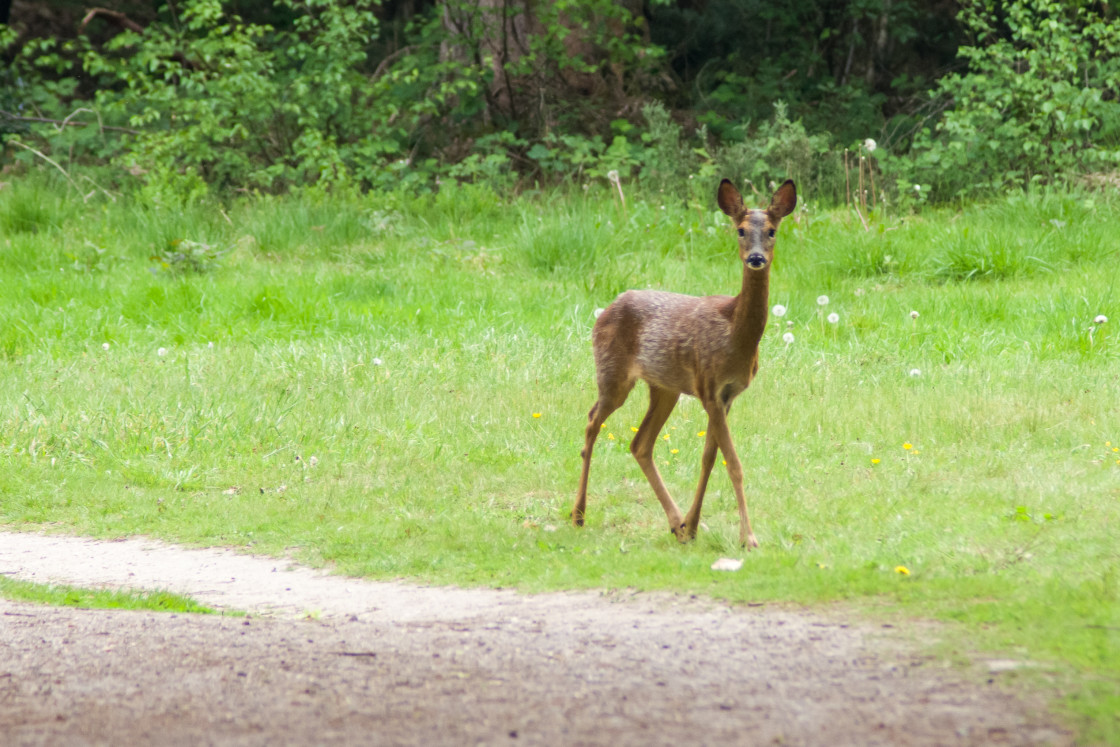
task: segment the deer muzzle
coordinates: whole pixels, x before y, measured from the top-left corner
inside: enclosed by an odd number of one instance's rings
[[[764,254],[755,252],[748,255],[745,261],[748,266],[752,269],[761,269],[765,267],[767,263],[767,260]]]

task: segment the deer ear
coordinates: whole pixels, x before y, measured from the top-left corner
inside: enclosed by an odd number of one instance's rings
[[[768,212],[772,217],[780,219],[792,213],[796,205],[797,199],[795,184],[792,180],[786,180],[778,189],[773,196]]]
[[[722,211],[733,219],[737,221],[744,211],[743,201],[740,193],[734,185],[727,179],[723,179],[719,186],[717,196],[717,202]]]

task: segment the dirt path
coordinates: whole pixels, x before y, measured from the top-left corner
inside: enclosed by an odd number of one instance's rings
[[[331,577],[278,560],[239,555],[226,550],[186,550],[143,540],[100,542],[77,538],[0,532],[0,574],[41,582],[170,590],[190,595],[207,605],[252,611],[251,619],[45,608],[0,601],[0,742],[7,744],[546,744],[550,745],[753,744],[851,745],[1068,744],[1071,740],[1039,706],[1000,689],[997,662],[982,677],[959,673],[906,647],[897,632],[818,615],[757,608],[737,609],[666,596],[574,594],[523,596],[509,592],[418,587]]]

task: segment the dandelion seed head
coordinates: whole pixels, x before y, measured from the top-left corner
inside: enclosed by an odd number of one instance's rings
[[[607,177],[611,182],[618,183],[620,179],[619,172],[616,170],[610,170],[607,175]]]
[[[1094,324],[1098,324],[1098,325],[1107,323],[1108,319],[1104,314],[1094,317]]]
[[[792,332],[786,332],[782,338],[787,345],[793,343],[795,338]]]
[[[166,356],[167,352],[168,352],[166,348],[165,347],[161,347],[157,349],[157,356],[162,357]]]
[[[874,152],[877,148],[877,144],[875,140],[871,138],[866,138],[863,144],[864,149],[869,152]]]
[[[917,377],[921,376],[921,370],[917,368],[912,368],[909,372],[909,376],[913,377]]]
[[[839,321],[839,315],[835,312],[828,315],[827,321],[832,324],[837,324]]]
[[[918,311],[914,310],[912,310],[909,315],[911,319],[918,319],[920,315]]]
[[[829,301],[829,297],[826,295],[822,295],[817,298],[817,304],[821,306],[828,305]]]
[[[785,316],[787,310],[785,306],[780,304],[777,304],[773,307],[772,312],[774,316],[779,318]]]
[[[106,342],[105,341],[102,345],[102,349],[106,351],[110,350],[110,343]]]

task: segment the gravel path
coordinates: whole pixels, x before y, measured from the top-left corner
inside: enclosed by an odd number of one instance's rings
[[[765,744],[845,745],[1070,744],[1072,740],[1038,704],[999,686],[1005,662],[978,663],[971,673],[962,673],[907,646],[897,631],[818,614],[725,606],[661,595],[551,594],[528,596],[502,591],[419,587],[330,576],[275,559],[247,556],[220,549],[188,550],[145,540],[107,542],[49,535],[0,532],[0,574],[41,582],[169,590],[189,595],[208,606],[251,611],[251,618],[45,608],[0,601],[0,741],[4,744],[546,744],[550,745]]]

